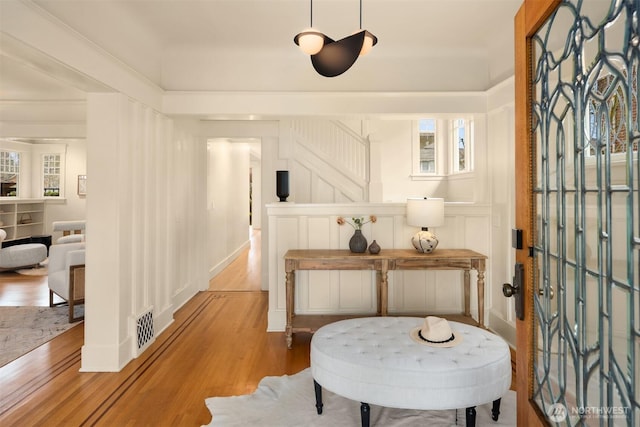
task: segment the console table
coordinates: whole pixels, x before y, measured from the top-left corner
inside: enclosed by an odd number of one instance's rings
[[[388,306],[388,270],[422,270],[426,269],[445,270],[462,270],[464,274],[464,315],[470,317],[470,269],[477,270],[478,315],[480,327],[484,327],[484,279],[486,256],[468,249],[440,249],[428,254],[420,253],[413,249],[389,249],[374,255],[367,253],[353,253],[348,250],[290,250],[284,255],[286,278],[286,340],[288,349],[292,347],[292,335],[296,332],[313,332],[323,325],[350,317],[362,317],[362,315],[351,316],[345,315],[296,315],[294,306],[295,296],[295,270],[376,270],[377,304],[377,315],[386,317]]]

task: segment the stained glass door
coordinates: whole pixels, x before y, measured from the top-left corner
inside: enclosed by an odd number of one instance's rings
[[[567,0],[559,2],[525,2],[516,21],[518,54],[516,94],[527,99],[518,101],[518,173],[528,172],[517,180],[518,193],[527,199],[517,201],[519,227],[525,230],[527,245],[517,259],[525,265],[525,320],[518,323],[518,362],[527,372],[518,374],[519,403],[531,408],[519,413],[519,424],[537,418],[554,425],[601,425],[640,426],[640,213],[638,147],[640,141],[638,105],[638,68],[640,64],[640,0]]]

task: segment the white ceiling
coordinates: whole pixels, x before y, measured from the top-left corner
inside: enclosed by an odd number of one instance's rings
[[[48,15],[50,20],[73,31],[164,90],[179,91],[350,91],[391,92],[484,90],[513,74],[513,18],[522,0],[362,0],[363,26],[379,38],[378,45],[343,75],[335,78],[320,77],[313,69],[309,59],[293,43],[294,35],[309,26],[309,1],[300,0],[23,0]],[[76,100],[84,98],[84,90],[72,87],[62,71],[35,65],[31,59],[6,55],[6,49],[1,49],[0,70],[0,119],[7,117],[9,104],[29,100]],[[316,0],[313,4],[314,27],[337,40],[350,34],[359,28],[359,0]]]

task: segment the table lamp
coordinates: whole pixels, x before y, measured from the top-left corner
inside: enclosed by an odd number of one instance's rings
[[[428,198],[408,198],[407,203],[407,223],[411,226],[422,227],[412,238],[412,243],[416,250],[423,253],[430,253],[434,251],[438,244],[438,240],[434,234],[428,230],[428,227],[437,227],[444,224],[444,200],[441,198]]]

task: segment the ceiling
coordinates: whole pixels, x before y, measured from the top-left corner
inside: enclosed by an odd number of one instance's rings
[[[310,25],[310,3],[302,0],[1,0],[0,7],[7,1],[24,1],[58,25],[66,27],[112,59],[123,63],[131,71],[166,91],[332,91],[389,92],[485,90],[513,74],[513,18],[522,0],[362,0],[362,27],[379,37],[379,44],[342,76],[327,79],[315,73],[308,58],[293,43],[293,36]],[[60,70],[39,66],[29,59],[6,55],[3,48],[0,63],[0,118],[13,118],[9,106],[27,101],[83,100],[85,92],[84,87],[69,82]],[[313,26],[336,40],[349,35],[359,28],[359,2],[354,0],[316,0],[313,4]]]

